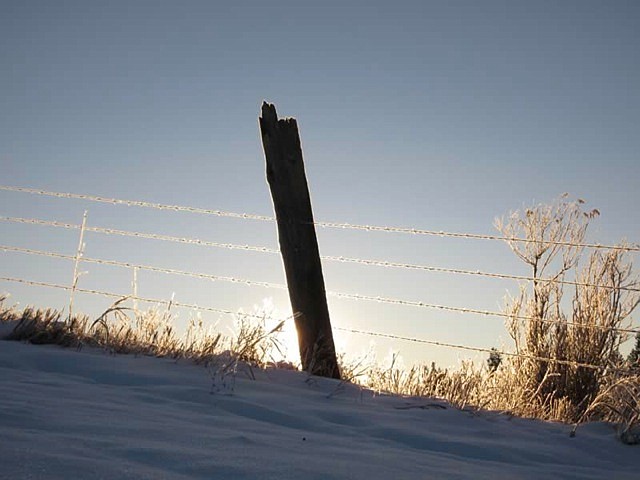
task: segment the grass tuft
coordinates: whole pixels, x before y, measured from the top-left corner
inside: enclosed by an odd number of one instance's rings
[[[120,298],[95,320],[90,322],[89,317],[77,314],[64,320],[60,311],[52,309],[36,309],[29,307],[20,310],[5,305],[7,295],[0,295],[0,323],[13,325],[12,330],[4,339],[38,344],[53,344],[69,347],[81,348],[85,346],[100,347],[113,354],[129,354],[186,359],[203,364],[218,363],[221,357],[231,357],[236,364],[243,363],[253,367],[266,368],[272,365],[272,350],[279,345],[277,337],[283,326],[282,322],[272,329],[266,329],[267,319],[266,313],[261,322],[251,323],[248,316],[238,315],[239,330],[235,338],[229,338],[205,325],[198,315],[190,318],[185,335],[179,336],[175,330],[170,307],[163,309],[156,307],[141,311],[125,306],[128,297]]]

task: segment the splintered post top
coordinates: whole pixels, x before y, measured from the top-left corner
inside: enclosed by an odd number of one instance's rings
[[[274,105],[264,101],[261,108],[261,118],[265,121],[276,123],[278,120],[276,109]]]

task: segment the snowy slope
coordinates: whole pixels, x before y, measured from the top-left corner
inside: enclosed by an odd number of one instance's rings
[[[569,426],[513,418],[493,413],[474,414],[443,407],[442,402],[373,395],[351,386],[336,391],[337,381],[308,378],[305,374],[288,371],[257,372],[254,381],[239,373],[233,392],[218,382],[213,390],[210,372],[201,366],[150,357],[114,356],[95,350],[77,351],[50,346],[35,346],[0,340],[0,479],[319,479],[516,478],[640,478],[640,449],[619,443],[611,426],[599,424],[582,427],[575,438],[569,438]]]

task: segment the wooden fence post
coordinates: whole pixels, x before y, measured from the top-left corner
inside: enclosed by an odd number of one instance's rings
[[[333,378],[340,378],[328,309],[322,269],[305,171],[297,124],[294,118],[278,119],[275,106],[264,102],[259,120],[266,163],[266,174],[272,197],[277,221],[278,237],[286,275],[290,300],[293,312],[297,314],[295,320],[301,360],[303,369],[315,375]]]

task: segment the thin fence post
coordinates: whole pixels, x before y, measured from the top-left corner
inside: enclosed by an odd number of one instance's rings
[[[266,162],[266,174],[272,197],[277,220],[278,238],[286,276],[290,300],[295,318],[302,368],[312,374],[332,378],[340,378],[328,309],[322,269],[299,136],[296,120],[292,118],[278,119],[275,106],[264,101],[259,121]]]
[[[138,311],[138,267],[134,266],[132,269],[132,287],[133,303],[134,313],[137,317]]]
[[[84,252],[84,235],[87,221],[88,211],[84,210],[83,219],[80,231],[79,241],[74,263],[74,267],[72,283],[70,296],[69,307],[69,321],[71,321],[73,310],[74,296],[80,274],[79,269],[79,265]]]

